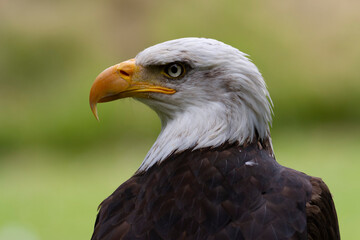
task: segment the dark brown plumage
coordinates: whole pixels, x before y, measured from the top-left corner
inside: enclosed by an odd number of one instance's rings
[[[94,240],[143,239],[299,239],[340,239],[336,213],[330,192],[322,180],[282,166],[277,163],[273,157],[271,149],[267,143],[255,142],[242,146],[235,144],[227,144],[214,148],[206,148],[194,150],[188,150],[172,155],[159,165],[155,165],[145,172],[137,173],[122,185],[110,196],[101,203],[92,238]]]

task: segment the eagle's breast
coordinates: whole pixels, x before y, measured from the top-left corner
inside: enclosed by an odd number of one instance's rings
[[[239,146],[235,144],[225,144],[216,148],[209,148],[185,151],[181,153],[172,155],[159,165],[155,165],[147,171],[135,175],[122,185],[108,198],[102,203],[94,234],[93,239],[107,239],[106,235],[112,239],[207,239],[211,238],[218,239],[307,239],[306,214],[306,204],[311,198],[311,186],[308,175],[281,166],[273,158],[269,149],[264,149],[260,143],[256,142],[245,146]]]

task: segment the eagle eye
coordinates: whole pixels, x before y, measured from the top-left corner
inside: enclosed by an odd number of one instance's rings
[[[185,67],[180,63],[171,63],[167,65],[166,65],[164,69],[164,73],[167,77],[174,78],[179,78],[183,76],[185,72]]]

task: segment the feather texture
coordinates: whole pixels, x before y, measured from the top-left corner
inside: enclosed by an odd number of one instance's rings
[[[136,174],[122,185],[100,205],[100,210],[95,225],[93,240],[145,239],[299,239],[339,239],[339,233],[334,205],[330,194],[326,186],[320,179],[311,177],[297,171],[283,167],[276,162],[268,145],[260,142],[256,142],[243,146],[235,144],[225,144],[220,147],[189,150],[171,156],[159,165],[155,165],[145,172]]]

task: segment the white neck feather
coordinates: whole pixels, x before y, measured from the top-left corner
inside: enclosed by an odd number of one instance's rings
[[[163,124],[162,129],[156,141],[146,156],[137,172],[142,172],[147,170],[155,164],[159,164],[173,153],[181,152],[187,149],[195,149],[209,147],[216,147],[226,142],[232,143],[237,142],[241,145],[247,141],[252,141],[256,134],[254,129],[256,128],[261,139],[270,138],[269,133],[269,128],[267,123],[259,122],[256,120],[258,119],[246,105],[242,104],[234,103],[229,106],[225,106],[220,102],[212,102],[203,107],[197,106],[187,108],[185,112],[181,112],[174,119],[168,119],[160,115]]]

